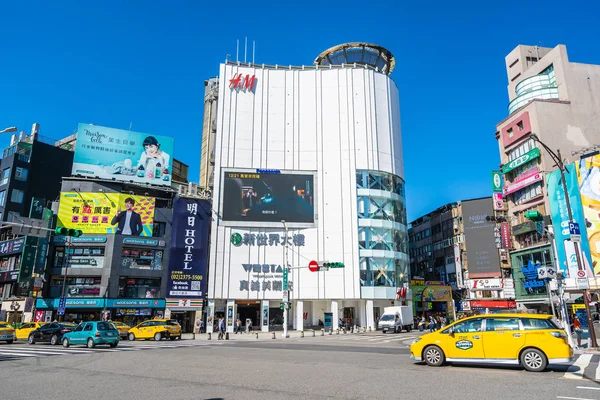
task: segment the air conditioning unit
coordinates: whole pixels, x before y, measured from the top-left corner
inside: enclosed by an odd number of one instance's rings
[[[179,196],[186,195],[187,193],[187,187],[183,185],[178,185],[178,194]]]

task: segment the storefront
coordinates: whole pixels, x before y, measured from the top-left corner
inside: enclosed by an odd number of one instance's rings
[[[73,322],[89,321],[100,320],[102,310],[104,307],[104,298],[67,298],[64,317],[64,321]],[[44,298],[36,300],[36,311],[45,311],[45,321],[57,320],[59,316],[57,312],[60,300],[59,298]]]
[[[200,327],[200,322],[203,317],[203,307],[204,301],[201,299],[167,299],[166,302],[165,318],[169,318],[177,320],[182,327],[183,333],[199,333]]]
[[[442,314],[449,318],[454,318],[454,306],[452,296],[452,288],[449,286],[443,285],[443,282],[426,282],[426,286],[412,286],[414,313],[416,317],[429,316],[429,315]]]
[[[119,279],[119,297],[124,298],[144,298],[151,299],[160,298],[161,278],[140,278],[121,276]]]
[[[540,266],[554,266],[554,257],[551,245],[548,244],[519,251],[515,251],[511,253],[511,261],[513,272],[515,295],[516,300],[520,308],[534,310],[538,312],[551,313],[546,286],[545,282],[538,279],[537,268]]]
[[[154,318],[164,318],[166,303],[164,299],[107,299],[107,308],[110,313],[110,318],[117,321],[122,321],[130,326],[134,326],[146,320]]]
[[[515,300],[497,299],[487,299],[483,300],[462,300],[462,310],[465,314],[469,315],[473,315],[485,313],[494,313],[511,312],[515,312],[517,308],[517,304]]]

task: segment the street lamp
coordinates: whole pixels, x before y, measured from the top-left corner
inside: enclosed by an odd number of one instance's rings
[[[6,133],[10,133],[15,132],[18,130],[17,127],[12,126],[14,127],[9,127],[2,130],[0,130],[0,134]]]
[[[560,171],[562,184],[568,213],[569,222],[573,222],[573,218],[569,195],[565,178],[565,171],[569,173],[565,166],[561,156],[560,149],[555,153],[545,144],[541,141],[535,133],[531,133],[530,138],[541,145],[548,153],[556,164]],[[597,347],[597,343],[595,333],[592,316],[590,311],[590,307],[588,294],[588,290],[586,289],[583,296],[588,322],[591,347]],[[583,268],[579,251],[579,245],[577,242],[573,242],[576,258],[578,270],[583,270]],[[568,318],[566,323],[569,323]]]

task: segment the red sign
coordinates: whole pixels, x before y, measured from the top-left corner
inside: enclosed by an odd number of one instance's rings
[[[504,194],[507,195],[515,192],[542,180],[542,177],[537,167],[535,167],[521,175],[517,177],[513,183],[504,187]]]
[[[516,301],[506,300],[471,300],[470,303],[471,308],[495,308],[508,309],[517,308]]]
[[[510,228],[509,223],[506,222],[501,224],[501,232],[502,244],[502,248],[507,249],[511,248],[511,243]]]
[[[493,195],[493,200],[494,210],[499,211],[503,211],[504,209],[503,193],[494,192]]]
[[[232,79],[229,80],[229,88],[237,89],[253,91],[256,80],[255,75],[251,75],[247,74],[245,76],[241,73],[235,73]]]
[[[407,293],[407,288],[403,287],[397,289],[397,299],[406,299]]]
[[[313,260],[309,262],[308,267],[311,272],[317,272],[319,269],[318,263],[315,261]]]

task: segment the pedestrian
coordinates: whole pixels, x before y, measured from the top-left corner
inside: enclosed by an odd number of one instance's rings
[[[576,334],[577,342],[577,346],[580,347],[581,345],[582,334],[581,323],[578,317],[579,316],[574,316],[573,322],[573,326]]]
[[[236,319],[235,334],[240,333],[240,334],[242,333],[241,330],[241,321],[238,317],[237,321]]]
[[[200,320],[200,327],[199,327],[201,335],[203,332],[204,334],[204,321],[202,320]]]
[[[426,321],[424,315],[419,322],[418,324],[418,328],[420,332],[423,332],[425,328],[426,324]]]
[[[339,328],[342,329],[343,327],[343,321],[341,317],[340,316],[338,323]]]
[[[248,317],[246,320],[245,329],[245,331],[248,335],[250,331],[251,320]]]
[[[218,340],[223,340],[225,327],[224,326],[224,319],[222,318],[220,318],[218,322],[218,330],[219,334],[218,335]]]
[[[429,326],[430,332],[434,332],[435,330],[436,325],[435,320],[433,316],[430,316],[429,322]]]

